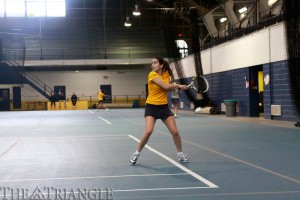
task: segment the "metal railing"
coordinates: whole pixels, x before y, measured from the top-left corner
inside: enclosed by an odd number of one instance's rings
[[[87,59],[130,59],[147,58],[151,58],[155,55],[168,56],[164,48],[160,48],[130,47],[111,47],[109,48],[76,48],[72,49],[68,48],[43,48],[43,51],[41,51],[38,49],[26,49],[26,60],[54,60]]]
[[[201,50],[206,50],[204,49],[210,48],[216,45],[244,36],[251,33],[277,23],[283,21],[284,19],[283,7],[282,7],[279,14],[274,16],[272,16],[272,8],[257,14],[258,15],[253,15],[244,19],[240,22],[236,24],[233,24],[228,27],[228,26],[212,34],[215,37],[211,37],[210,40],[206,40],[202,42]],[[266,18],[255,23],[253,22],[255,22],[257,18],[262,18],[263,15]],[[244,22],[244,21],[248,21],[247,26],[245,27],[241,27]],[[239,28],[234,28],[234,27],[238,27]],[[253,23],[252,25],[249,23]]]
[[[146,100],[146,96],[144,95],[113,95],[108,99],[104,99],[104,101],[103,102],[107,104],[132,104],[133,106],[134,101],[138,101],[141,105],[145,104]],[[78,96],[78,100],[84,100],[89,102],[89,107],[92,108],[98,101],[98,96],[92,95],[94,96]],[[70,101],[71,96],[66,98],[67,101]]]
[[[14,67],[15,71],[19,73],[24,78],[30,82],[34,86],[47,98],[49,98],[49,95],[50,93],[53,89],[47,85],[35,75],[27,71],[26,70],[25,68],[16,61],[9,56],[5,54],[3,54],[3,61],[7,63],[9,66]]]

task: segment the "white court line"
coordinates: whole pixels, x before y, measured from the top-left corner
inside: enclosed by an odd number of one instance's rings
[[[167,156],[151,147],[149,145],[145,145],[145,147],[154,153],[158,155],[171,163],[182,170],[186,172],[195,178],[199,180],[204,183],[211,188],[217,188],[219,187],[206,179],[202,177],[196,173],[185,167],[180,164]],[[128,135],[129,137],[138,142],[140,142],[140,140],[135,137],[131,135]]]
[[[124,139],[128,139],[128,136],[122,135],[103,135],[99,136],[64,136],[60,137],[56,136],[44,137],[25,137],[7,138],[1,138],[0,136],[0,145],[1,144],[5,142],[1,142],[2,141],[5,139],[10,140],[22,140],[22,142],[27,141],[25,140],[36,141],[44,141],[51,140],[49,141],[56,140],[73,139],[79,139],[77,140],[88,139],[93,139],[93,138],[97,140],[98,139],[114,139],[112,138],[117,137],[120,139],[124,137]]]
[[[117,137],[113,138],[97,138],[91,139],[93,138],[86,139],[88,138],[84,139],[84,138],[79,139],[75,138],[66,140],[62,139],[39,139],[31,140],[29,141],[38,142],[36,141],[41,142],[64,142],[68,141],[66,142],[73,141],[92,141],[107,140],[124,140],[129,138],[125,137],[127,138],[123,137],[115,138]]]
[[[101,138],[105,139],[106,137],[110,138],[111,137],[126,137],[127,139],[127,136],[123,135],[100,135],[102,136],[94,135],[96,136],[89,135],[91,136],[87,135],[80,135],[78,136],[58,136],[42,137],[33,137],[35,138],[28,137],[16,138],[19,139],[26,139],[30,140],[37,139],[74,139],[81,138],[79,139],[90,138]],[[1,137],[0,139],[2,139]]]
[[[111,125],[112,123],[105,119],[99,116],[97,116],[97,117],[106,122],[106,123]],[[89,110],[90,113],[93,114],[94,114],[94,112]]]
[[[236,161],[252,167],[268,173],[271,174],[275,175],[288,180],[299,184],[300,182],[300,180],[298,180],[294,178],[281,174],[276,172],[259,166],[245,161],[229,155],[225,154],[209,148],[202,146],[187,140],[183,139],[181,139],[185,142],[193,145],[206,150],[210,152],[212,152],[216,154]]]
[[[185,190],[200,189],[212,189],[212,187],[207,187],[203,186],[205,187],[188,187],[172,188],[159,188],[143,189],[136,189],[120,190],[112,190],[115,192],[130,192],[145,191],[159,191],[174,190]]]
[[[107,120],[99,116],[96,116],[99,118],[109,124],[110,124],[112,123]]]
[[[0,182],[12,182],[29,181],[36,181],[53,180],[67,180],[84,179],[94,179],[111,178],[118,178],[135,177],[146,177],[163,176],[176,176],[189,175],[186,173],[177,173],[173,174],[151,174],[133,175],[122,175],[104,176],[96,176],[78,177],[65,177],[41,178],[22,179],[6,179],[0,180]]]
[[[261,195],[288,194],[299,194],[300,192],[300,191],[281,191],[277,192],[271,191],[273,192],[254,192],[234,193],[220,193],[214,194],[210,193],[185,195],[168,195],[169,198],[182,196],[186,198],[190,197],[211,196],[211,197],[216,196],[240,196]],[[141,191],[151,191],[158,190],[156,191],[167,190],[185,190],[200,189],[205,188],[209,189],[209,187],[186,187],[184,188],[162,188],[146,189],[142,189],[122,190],[117,190],[113,189],[110,191],[114,193],[117,192],[122,192]],[[56,195],[57,198],[59,193],[55,192],[40,192],[38,193],[32,193],[35,194],[39,194],[42,199],[47,199],[45,198],[49,196],[47,195]],[[74,195],[75,194],[81,194],[81,192],[76,190],[71,192],[66,191],[65,190],[63,194],[69,195],[70,194]],[[13,196],[9,193],[5,193],[7,194],[1,194],[0,197],[10,197],[10,199],[14,199],[12,198]],[[90,190],[91,194],[94,194],[99,192],[103,193],[107,193],[107,191],[106,190],[98,191],[94,191]],[[158,198],[163,196],[153,196],[157,198]],[[9,198],[4,198],[7,199]]]
[[[184,139],[181,140],[187,143],[188,143],[197,147],[205,150],[216,154],[222,156],[244,164],[260,170],[268,173],[288,180],[299,184],[300,182],[300,180],[284,175],[268,169],[266,168],[261,167],[257,165],[251,163],[240,159],[223,153],[212,149],[204,146],[202,146],[191,141]],[[167,133],[163,131],[159,130],[156,130],[166,136],[170,137],[171,136]]]

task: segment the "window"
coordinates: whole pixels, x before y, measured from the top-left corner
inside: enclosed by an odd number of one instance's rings
[[[183,40],[176,40],[177,47],[179,48],[179,52],[181,56],[181,58],[187,57],[188,55],[188,47],[187,43]]]
[[[5,5],[6,13],[6,17],[25,17],[25,7],[24,0],[14,0],[10,1],[6,1]]]
[[[57,1],[59,0],[48,0],[46,6],[46,10],[48,18],[49,17],[65,17],[66,15],[65,0],[61,1],[63,0]]]
[[[4,10],[5,12],[4,5],[5,5],[3,0],[0,0],[0,17],[4,17]]]
[[[8,0],[10,1],[4,0],[0,0],[0,17],[54,17],[65,17],[66,13],[66,8],[65,4],[66,4],[65,0]]]
[[[27,16],[30,17],[44,17],[46,16],[45,1],[37,0],[27,0],[26,2],[27,12]]]

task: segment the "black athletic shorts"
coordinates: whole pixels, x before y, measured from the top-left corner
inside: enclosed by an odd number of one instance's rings
[[[155,118],[156,119],[160,119],[164,121],[166,119],[170,116],[173,116],[173,114],[170,109],[168,105],[169,104],[162,105],[158,105],[146,104],[145,111],[145,117],[147,116],[151,116]]]
[[[179,98],[171,98],[171,103],[174,104],[178,104],[179,100]]]

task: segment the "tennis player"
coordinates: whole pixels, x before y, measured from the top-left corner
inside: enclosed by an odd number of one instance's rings
[[[178,112],[179,96],[179,91],[180,90],[176,89],[172,91],[171,102],[173,106],[174,112],[174,117],[176,118],[178,117],[177,112]],[[175,81],[173,84],[177,84]]]
[[[103,98],[105,94],[101,91],[103,90],[99,90],[97,94],[98,94],[98,102],[96,104],[96,112],[98,112],[98,110],[99,106],[98,108],[99,104],[101,108],[105,108],[107,112],[109,110],[108,107],[107,108],[104,104],[103,106]]]
[[[66,100],[63,92],[60,91],[59,94],[59,108],[61,108],[61,104],[63,101],[64,105],[64,108],[66,108]]]
[[[158,57],[154,57],[152,60],[151,71],[148,76],[148,96],[146,101],[145,114],[145,123],[146,127],[144,132],[140,138],[140,141],[135,152],[134,152],[129,161],[133,166],[137,161],[139,157],[142,150],[148,141],[154,129],[154,126],[157,119],[161,119],[166,126],[169,130],[173,138],[174,143],[178,152],[178,160],[184,163],[188,162],[188,160],[182,151],[181,137],[177,128],[175,120],[173,114],[170,109],[168,105],[168,100],[167,93],[177,89],[186,90],[188,86],[177,84],[170,84],[170,80],[173,79],[173,74],[171,69],[169,63],[162,58]]]

